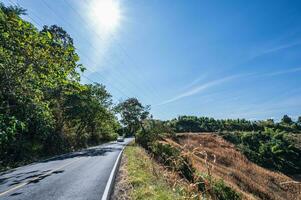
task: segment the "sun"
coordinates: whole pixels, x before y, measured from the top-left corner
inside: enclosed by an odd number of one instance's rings
[[[91,13],[90,11],[91,16],[95,22],[96,26],[103,31],[105,31],[109,32],[115,30],[118,26],[120,22],[121,18],[121,14],[120,3],[118,0],[93,0],[90,5]]]

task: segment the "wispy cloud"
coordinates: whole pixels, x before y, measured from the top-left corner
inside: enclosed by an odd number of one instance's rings
[[[290,48],[300,45],[301,45],[301,43],[299,40],[298,42],[286,44],[282,45],[269,49],[266,50],[261,53],[261,55],[269,53],[271,53],[279,51]]]
[[[284,70],[273,72],[267,73],[262,75],[267,76],[273,76],[285,74],[297,72],[301,71],[301,67],[297,67],[299,68],[295,68]]]
[[[193,86],[199,82],[202,78],[200,78],[196,79],[186,86],[183,88],[191,88],[184,92],[174,97],[157,104],[157,106],[162,105],[163,105],[177,101],[183,98],[191,96],[199,93],[210,88],[218,85],[232,80],[237,78],[244,77],[251,77],[256,78],[254,77],[269,76],[274,76],[291,73],[297,72],[301,71],[301,67],[297,67],[299,68],[294,68],[290,69],[277,71],[265,73],[263,74],[254,73],[250,74],[242,74],[238,75],[230,76],[224,78],[213,80],[198,86],[192,87]]]
[[[245,62],[249,62],[259,57],[264,56],[267,54],[268,54],[284,50],[295,47],[301,45],[301,41],[296,41],[298,42],[289,43],[276,46],[274,46],[274,47],[262,50],[257,50],[255,54],[255,55],[250,56],[248,59],[241,63],[242,64],[247,63]]]
[[[184,87],[184,89],[190,88],[191,87],[195,85],[206,77],[204,74],[203,75],[198,77],[198,78],[195,79]]]
[[[196,86],[174,97],[164,101],[159,104],[160,105],[162,105],[170,103],[181,99],[187,97],[197,94],[207,89],[220,84],[230,81],[236,78],[241,77],[241,75],[235,75],[233,76],[229,76],[224,78],[218,79],[211,81],[208,82],[201,85]]]
[[[190,88],[200,82],[200,81],[205,79],[206,77],[206,75],[204,74],[195,79],[191,82],[185,86],[184,87],[183,89],[187,89]]]

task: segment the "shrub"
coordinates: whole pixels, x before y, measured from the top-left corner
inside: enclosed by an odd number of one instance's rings
[[[225,184],[223,180],[218,180],[213,184],[212,191],[217,200],[238,200],[242,199],[241,195],[234,190],[230,187]]]
[[[158,159],[160,161],[170,168],[174,171],[176,171],[184,178],[191,182],[193,182],[194,181],[195,171],[188,157],[182,155],[180,150],[174,147],[169,144],[159,143],[161,142],[155,142],[151,147],[152,152]]]
[[[140,144],[142,146],[148,150],[151,145],[152,147],[152,143],[163,137],[169,136],[173,133],[169,127],[165,125],[162,121],[156,120],[145,120],[144,123],[143,127],[140,129],[136,135],[136,142]]]

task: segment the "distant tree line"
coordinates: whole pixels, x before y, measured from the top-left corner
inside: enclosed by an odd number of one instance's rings
[[[288,115],[284,115],[280,122],[274,122],[274,120],[270,119],[258,121],[252,121],[244,119],[216,119],[207,117],[185,116],[180,116],[176,118],[165,122],[176,132],[207,132],[230,131],[263,131],[267,128],[272,128],[288,132],[292,132],[296,133],[301,132],[301,117],[299,117],[297,121],[293,121]]]
[[[41,157],[85,147],[92,144],[97,144],[101,141],[116,138],[116,131],[120,126],[113,112],[111,95],[102,84],[80,84],[80,75],[85,69],[79,62],[79,57],[76,53],[72,38],[62,28],[55,25],[51,26],[44,26],[42,30],[38,30],[30,23],[22,19],[19,15],[26,14],[24,9],[11,6],[7,7],[0,3],[0,166],[6,166],[23,161],[35,159]]]

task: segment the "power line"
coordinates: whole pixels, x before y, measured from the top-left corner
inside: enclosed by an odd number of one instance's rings
[[[90,69],[86,67],[87,71],[93,72],[94,73],[100,77],[101,77],[101,80],[107,79],[106,78],[96,71],[90,70],[88,70]],[[86,54],[82,52],[77,49],[78,53],[79,52],[85,57],[92,63],[97,64],[91,59],[90,58],[90,57],[86,55]],[[112,84],[110,84],[112,87],[119,91],[122,91],[122,90]],[[36,22],[36,23],[42,27],[44,26],[42,25],[40,25],[40,24]],[[29,15],[27,16],[31,19],[34,19],[29,16]],[[37,17],[40,21],[42,21],[41,19]],[[126,94],[123,92],[122,92],[122,94]],[[10,2],[12,2],[11,0]],[[66,23],[68,23],[67,21]],[[119,80],[118,78],[117,80]],[[115,82],[117,82],[116,80]],[[133,96],[135,96],[134,94]],[[70,24],[69,25],[70,27]]]
[[[52,8],[46,1],[42,0],[42,1],[46,6],[47,8],[53,12],[56,16],[57,17],[62,20],[67,24],[69,25],[69,27],[75,30],[74,33],[76,33],[79,37],[79,38],[83,39],[84,38],[84,39],[87,43],[89,45],[97,51],[97,49],[84,37],[82,37],[78,34],[77,33],[76,29],[74,28],[72,24],[71,24],[63,18],[58,16],[54,10]],[[77,50],[80,54],[84,55],[91,63],[94,63],[94,65],[97,65],[91,58],[82,52],[78,50]],[[92,72],[96,74],[104,79],[104,78],[100,73],[96,71],[90,70]],[[122,84],[119,80],[121,80],[117,78],[115,81],[116,82],[120,82]],[[109,61],[106,57],[104,58],[108,61]],[[119,89],[118,89],[119,91],[121,90]],[[135,96],[137,95],[132,95]],[[116,86],[115,88],[117,88]],[[116,81],[117,80],[119,81]]]
[[[128,99],[129,97],[129,96],[125,94],[122,90],[117,87],[113,86],[115,85],[109,85],[113,88],[119,92],[123,95],[127,97]],[[27,17],[33,21],[38,25],[42,27],[43,27],[43,25],[36,21],[28,14],[27,13]],[[89,71],[96,74],[100,77],[102,78],[100,79],[104,79],[102,75],[96,71],[94,73],[91,69],[90,71],[86,66],[87,71]],[[93,82],[97,82],[90,79],[86,76],[83,73],[82,76],[83,76],[89,80]],[[10,0],[9,0],[12,4],[18,6],[18,5]],[[39,20],[41,20],[40,17]]]
[[[118,89],[120,88],[114,88],[126,97],[129,98],[131,98],[121,90]],[[94,81],[88,77],[83,74],[82,75],[83,77],[87,79],[93,83],[95,83],[95,81]]]
[[[116,38],[115,39],[114,35],[110,35],[114,40],[119,47],[124,53],[128,59],[129,60],[133,60],[131,61],[135,64],[130,66],[134,66],[132,67],[136,68],[136,70],[140,68],[136,67],[135,61],[133,57],[131,57],[124,47],[124,46],[120,44]],[[159,97],[159,96],[156,91],[153,87],[150,86],[152,85],[146,84],[146,86],[150,87],[147,89],[150,89],[155,95],[155,96]],[[87,0],[83,0],[87,3],[85,4],[88,4]],[[72,10],[74,10],[79,14],[77,15],[81,15],[74,9]],[[67,0],[63,0],[66,2],[67,2]],[[69,7],[72,7],[69,3],[67,3],[71,6]],[[133,72],[135,72],[134,70]],[[140,77],[139,75],[138,77]]]
[[[57,13],[52,8],[46,1],[42,0],[42,1],[47,7],[50,10],[59,18],[69,25],[69,26],[73,28],[73,26],[63,18],[58,16]],[[139,90],[140,92],[144,92],[146,90],[143,88],[138,88],[136,84],[129,79],[117,70],[114,72],[118,72],[123,79],[126,80]],[[79,16],[86,26],[87,26],[85,21],[77,11],[66,1],[65,1],[72,10]],[[85,39],[90,46],[97,51],[98,51],[98,49],[88,41],[87,41],[85,37]],[[114,63],[106,57],[103,58],[107,61],[105,62],[110,62],[114,67]],[[118,77],[114,76],[114,74],[112,74],[116,80],[120,81]],[[96,32],[92,29],[93,32],[99,37],[100,37]],[[127,65],[123,62],[122,63],[123,65]],[[92,63],[96,64],[95,62]],[[77,33],[76,30],[75,33]],[[88,57],[87,55],[86,57]]]
[[[130,97],[117,87],[114,86],[114,85],[110,85],[114,88],[115,88],[115,90],[119,91],[119,92],[125,96],[125,97],[130,98]],[[91,72],[91,71],[87,69],[87,70]],[[99,73],[99,75],[100,75],[100,74]]]
[[[26,15],[27,17],[33,21],[33,22],[42,27],[44,27],[40,25],[42,24],[39,23],[34,19],[27,14]],[[14,1],[8,0],[9,2],[15,6],[19,6],[13,2]]]
[[[76,13],[85,25],[87,24],[86,20],[82,17],[80,13],[75,9],[73,7],[68,1],[64,0],[64,1],[66,4],[67,5],[75,12],[73,13]],[[95,31],[94,30],[93,28],[92,31],[99,39],[99,40],[104,41],[102,37]],[[121,59],[118,60],[124,65],[126,65],[124,61]],[[135,78],[136,77],[140,77],[140,74],[136,74]],[[116,42],[118,45],[121,50],[121,46],[120,44]],[[144,88],[142,88],[142,91],[147,90]],[[122,50],[126,51],[125,49]],[[116,56],[117,58],[119,57],[117,56]],[[130,81],[130,79],[127,80]],[[127,77],[122,77],[125,78]],[[134,83],[133,84],[136,86]],[[150,97],[152,98],[151,95]]]

